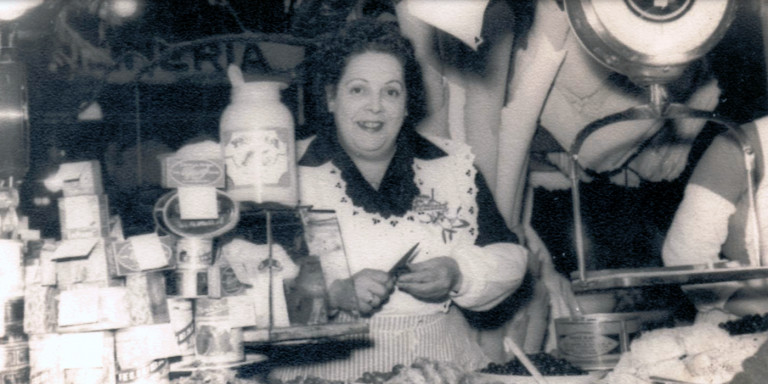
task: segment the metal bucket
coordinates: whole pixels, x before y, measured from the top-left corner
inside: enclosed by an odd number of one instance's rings
[[[639,317],[634,314],[610,313],[592,314],[577,317],[555,318],[555,327],[557,338],[557,345],[560,356],[583,370],[605,370],[613,368],[618,362],[622,353],[628,351],[632,340],[639,334],[641,326]]]

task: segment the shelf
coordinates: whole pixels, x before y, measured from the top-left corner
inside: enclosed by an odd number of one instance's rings
[[[730,266],[723,263],[712,265],[690,265],[686,266],[630,269],[612,269],[586,272],[586,279],[580,279],[577,271],[572,274],[572,287],[575,292],[580,292],[598,290],[664,285],[697,284],[744,280],[759,278],[768,278],[768,267],[758,267]]]
[[[261,328],[244,328],[244,341],[247,347],[260,344],[293,343],[316,343],[323,340],[331,339],[346,336],[362,334],[367,334],[369,330],[369,326],[367,322],[362,321],[358,322],[354,322],[327,324],[285,327],[269,329]]]

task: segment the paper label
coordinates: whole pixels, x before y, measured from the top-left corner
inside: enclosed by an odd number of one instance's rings
[[[218,209],[216,188],[210,187],[178,187],[180,215],[182,220],[213,219],[218,218]]]
[[[143,235],[133,236],[128,239],[132,247],[134,256],[140,270],[146,270],[160,268],[167,265],[168,261],[159,237],[156,233],[152,233]]]

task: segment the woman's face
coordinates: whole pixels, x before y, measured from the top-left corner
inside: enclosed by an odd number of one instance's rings
[[[395,142],[406,115],[406,91],[403,66],[397,58],[389,54],[376,52],[366,52],[351,57],[334,92],[328,94],[328,106],[334,117],[340,144],[351,157],[368,160],[388,160],[395,151]]]

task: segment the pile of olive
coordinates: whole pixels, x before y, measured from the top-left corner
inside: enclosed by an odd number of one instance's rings
[[[359,378],[355,381],[356,383],[375,384],[382,384],[401,372],[406,366],[399,364],[394,366],[392,370],[388,372],[380,372],[376,371],[370,372],[366,372]]]
[[[288,380],[284,382],[277,380],[270,380],[270,384],[345,384],[344,380],[329,380],[313,376],[304,377],[298,376],[296,378]]]
[[[750,315],[747,315],[735,320],[727,321],[719,324],[719,327],[727,331],[731,335],[739,335],[762,332],[768,330],[768,314],[761,315],[757,314]]]
[[[536,368],[545,376],[559,376],[580,375],[587,374],[587,372],[573,365],[566,360],[555,357],[547,353],[541,352],[540,353],[530,354],[526,355]],[[531,374],[518,359],[514,359],[502,364],[491,362],[484,368],[479,371],[487,374],[507,375],[531,376]]]

